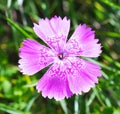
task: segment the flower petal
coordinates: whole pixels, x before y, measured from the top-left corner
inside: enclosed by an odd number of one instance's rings
[[[75,31],[68,42],[67,43],[67,47],[66,45],[67,50],[71,50],[70,54],[71,52],[71,55],[75,56],[74,55],[78,56],[93,57],[98,57],[100,55],[101,51],[101,46],[102,45],[98,44],[98,39],[95,39],[95,36],[94,31],[91,30],[91,28],[86,28],[86,26],[84,23],[83,25],[79,25],[76,29]]]
[[[67,19],[65,16],[62,20],[61,17],[54,16],[54,17],[49,20],[48,18],[42,19],[39,20],[39,24],[38,25],[36,24],[35,23],[33,28],[38,37],[39,37],[52,48],[57,51],[59,51],[63,46],[65,43],[69,32],[70,26],[70,20],[67,20]]]
[[[88,92],[90,89],[91,88],[95,86],[95,83],[98,83],[98,77],[101,76],[100,67],[97,65],[93,63],[80,59],[76,57],[77,58],[73,57],[75,58],[72,57],[70,61],[71,61],[71,65],[72,67],[67,71],[69,75],[67,78],[68,78],[68,81],[70,89],[71,90],[73,94],[81,94],[83,92]]]
[[[102,75],[101,74],[100,67],[99,66],[95,64],[81,59],[76,57],[68,57],[68,58],[60,62],[59,60],[58,64],[56,61],[39,81],[36,88],[37,88],[38,92],[42,92],[42,96],[50,98],[50,99],[54,97],[56,100],[60,100],[64,98],[64,97],[68,98],[69,97],[73,94],[80,94],[83,92],[88,92],[90,89],[91,88],[95,86],[95,83],[98,83],[98,77]]]
[[[54,97],[57,101],[58,100],[64,99],[64,97],[68,98],[69,97],[73,94],[72,93],[69,88],[68,83],[68,81],[66,77],[66,73],[59,64],[56,63],[55,62],[45,74],[39,81],[36,88],[37,88],[38,92],[42,92],[42,96],[45,97],[51,98],[50,99]]]
[[[39,71],[45,67],[51,64],[53,61],[54,60],[53,57],[54,56],[52,51],[48,48],[44,46],[33,40],[29,39],[28,39],[23,42],[23,46],[18,50],[20,51],[19,55],[21,59],[19,61],[19,65],[20,63],[19,67],[23,73],[24,74],[32,75]]]

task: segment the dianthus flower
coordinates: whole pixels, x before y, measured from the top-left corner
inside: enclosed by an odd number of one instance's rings
[[[43,97],[54,98],[57,100],[59,100],[66,98],[64,97],[68,98],[74,94],[79,95],[77,94],[82,94],[82,92],[87,92],[91,89],[90,88],[94,87],[97,82],[98,84],[98,77],[101,76],[100,66],[86,60],[82,59],[82,55],[84,57],[89,57],[94,58],[99,56],[101,52],[101,44],[98,43],[98,39],[95,39],[95,33],[90,27],[86,27],[86,24],[80,25],[78,26],[68,41],[67,39],[70,27],[70,20],[65,17],[63,19],[60,17],[54,16],[53,18],[49,19],[48,18],[42,19],[39,20],[38,24],[33,23],[35,24],[34,25],[33,29],[37,36],[41,38],[48,46],[45,46],[31,39],[27,39],[23,41],[23,45],[19,50],[19,54],[20,58],[19,63],[19,67],[21,70],[22,74],[32,75],[38,72],[44,68],[48,66],[50,66],[49,68],[44,75],[38,82],[37,86],[36,87],[39,93],[40,92],[41,92]]]

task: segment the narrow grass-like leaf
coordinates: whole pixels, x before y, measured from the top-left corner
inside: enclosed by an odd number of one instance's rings
[[[0,110],[10,114],[24,114],[20,111],[16,110],[12,109],[13,108],[4,104],[0,103]]]
[[[30,36],[25,30],[24,32],[24,28],[23,30],[19,25],[15,23],[9,18],[7,18],[7,21],[16,29],[21,32],[24,36],[28,38],[32,38],[32,36]]]
[[[79,114],[79,107],[80,109],[79,104],[79,96],[75,96],[74,107],[74,114]]]
[[[87,102],[87,106],[90,106],[93,101],[94,100],[96,95],[95,96],[95,92],[92,92],[92,93],[88,101]]]
[[[8,0],[7,2],[7,6],[9,9],[12,3],[12,0]]]
[[[105,104],[102,100],[100,95],[97,89],[95,88],[97,87],[93,88],[93,92],[94,92],[97,98],[102,105],[103,106],[105,106]]]
[[[90,106],[88,106],[87,101],[88,103],[88,99],[85,99],[85,106],[86,104],[85,109],[86,114],[90,114]]]
[[[111,7],[113,7],[119,10],[120,10],[120,5],[118,5],[109,0],[101,0],[102,2]]]
[[[64,99],[60,101],[60,104],[65,114],[69,114],[68,113],[67,107],[65,99]]]
[[[38,93],[37,95],[33,96],[33,97],[28,103],[28,104],[26,108],[26,112],[29,112],[34,102],[37,98],[39,95]]]
[[[105,79],[109,79],[108,75],[104,72],[102,70],[102,74]]]
[[[89,61],[99,65],[103,68],[110,71],[115,72],[117,71],[117,69],[113,68],[102,63],[94,60],[95,59],[87,58],[83,58]]]
[[[115,38],[119,38],[120,40],[120,33],[114,32],[103,32],[104,34],[110,37]]]
[[[37,82],[33,82],[35,83],[32,83],[24,85],[25,88],[34,87],[37,85]]]

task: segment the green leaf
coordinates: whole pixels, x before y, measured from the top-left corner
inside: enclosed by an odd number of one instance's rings
[[[34,83],[27,84],[23,86],[23,87],[27,88],[36,86],[38,82],[32,82]]]
[[[116,5],[118,4],[111,2],[113,1],[107,0],[101,0],[102,2],[111,7],[113,7],[119,10],[120,10],[120,5]]]
[[[34,96],[33,97],[28,103],[27,107],[26,108],[26,112],[29,112],[35,100],[38,98],[39,94],[38,94]]]
[[[113,114],[120,114],[120,109],[114,109]]]
[[[65,114],[69,114],[68,113],[67,107],[65,99],[64,99],[60,101],[61,106]]]
[[[6,97],[10,97],[11,95],[12,90],[12,86],[10,82],[11,81],[5,80],[2,84],[3,91]]]
[[[28,38],[32,38],[32,36],[31,36],[25,31],[24,30],[24,29],[14,22],[9,18],[5,19],[16,29],[20,32],[26,37]]]
[[[104,32],[102,33],[110,37],[115,38],[119,38],[120,40],[120,33],[114,32]]]
[[[23,114],[21,111],[15,110],[11,107],[7,105],[0,103],[0,110],[6,112],[10,114]]]

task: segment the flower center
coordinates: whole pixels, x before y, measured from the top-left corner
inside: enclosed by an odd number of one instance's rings
[[[64,53],[60,53],[57,55],[60,60],[63,60],[65,57]]]

